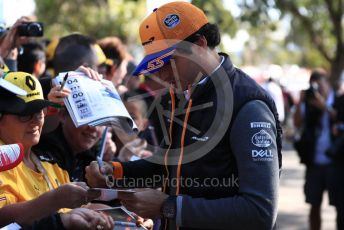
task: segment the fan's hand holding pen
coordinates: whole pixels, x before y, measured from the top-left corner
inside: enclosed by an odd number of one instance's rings
[[[58,85],[54,87],[53,87],[50,91],[48,95],[48,100],[55,103],[62,105],[64,105],[64,98],[68,97],[69,94],[70,96],[71,91],[67,88],[63,88],[61,91],[61,87],[62,86]]]
[[[52,87],[48,95],[48,97],[49,101],[62,105],[64,105],[64,103],[63,99],[69,96],[71,92],[65,85],[68,79],[68,72],[67,72],[64,77],[63,80],[60,85],[55,85],[57,86]],[[102,76],[100,74],[88,67],[83,66],[79,66],[76,70],[76,71],[83,72],[87,76],[92,79],[97,80],[101,80],[102,78]]]

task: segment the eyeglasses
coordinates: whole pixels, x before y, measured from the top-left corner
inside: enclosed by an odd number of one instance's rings
[[[17,115],[19,121],[24,123],[27,122],[28,122],[34,119],[37,120],[42,120],[45,116],[47,113],[47,108],[45,108],[40,111],[39,112],[28,115]]]

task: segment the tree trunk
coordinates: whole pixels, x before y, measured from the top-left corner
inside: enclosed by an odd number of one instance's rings
[[[337,57],[331,64],[330,83],[331,81],[332,87],[333,85],[336,89],[337,88],[339,79],[341,75],[342,71],[344,71],[344,53],[339,53]]]

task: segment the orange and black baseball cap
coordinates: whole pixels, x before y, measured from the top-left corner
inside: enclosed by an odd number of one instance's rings
[[[162,67],[166,63],[168,62],[176,48],[177,44],[199,30],[203,26],[208,23],[208,19],[202,10],[187,2],[178,1],[166,4],[154,10],[141,24],[139,29],[141,42],[144,48],[145,54],[144,58],[134,70],[133,75],[138,75],[142,74],[153,73]]]

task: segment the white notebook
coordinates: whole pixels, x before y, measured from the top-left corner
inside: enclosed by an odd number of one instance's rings
[[[88,77],[83,72],[70,71],[64,87],[70,89],[72,93],[66,98],[64,100],[65,105],[76,127],[78,127],[86,124],[91,126],[102,125],[112,125],[122,129],[127,132],[137,131],[137,127],[133,120],[126,109],[117,91],[111,82],[107,80],[96,81]],[[65,76],[66,76],[67,72],[63,72],[53,79],[53,85],[61,85]]]

